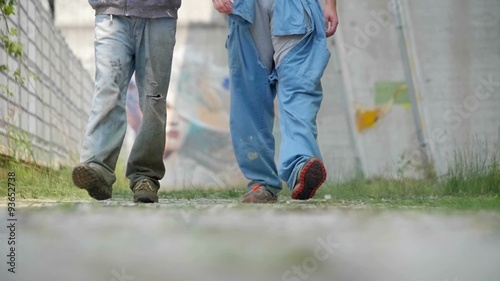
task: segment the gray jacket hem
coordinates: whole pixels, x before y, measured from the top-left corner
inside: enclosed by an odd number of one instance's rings
[[[122,8],[112,7],[103,7],[101,8],[95,8],[96,15],[109,14],[123,16],[128,16],[146,18],[163,18],[165,17],[177,19],[177,8],[162,9],[154,8],[146,9],[148,8],[129,8],[126,10]]]

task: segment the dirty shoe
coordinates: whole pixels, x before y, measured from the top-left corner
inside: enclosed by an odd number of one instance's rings
[[[242,203],[273,203],[277,201],[277,196],[276,196],[268,190],[267,190],[265,186],[263,185],[255,184],[257,185],[252,186],[251,190],[246,193],[243,197]]]
[[[321,160],[317,158],[310,158],[304,165],[301,169],[298,175],[296,183],[294,187],[291,195],[292,199],[301,200],[306,200],[314,197],[315,193],[319,187],[323,184],[326,179],[326,171],[324,166]]]
[[[91,167],[87,164],[80,164],[74,168],[72,174],[72,179],[75,185],[80,188],[87,190],[88,194],[93,198],[99,200],[104,200],[112,198],[112,187],[107,185],[99,172]]]
[[[132,190],[134,194],[133,202],[136,203],[154,203],[158,202],[158,199],[157,192],[159,188],[155,186],[155,185],[151,180],[147,179],[142,179],[137,182],[132,189]]]

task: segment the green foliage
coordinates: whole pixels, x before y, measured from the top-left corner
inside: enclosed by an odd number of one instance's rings
[[[1,11],[3,16],[9,16],[15,13],[15,5],[17,1],[15,0],[7,0],[9,1],[4,0],[0,0],[0,11]]]
[[[2,124],[5,128],[6,132],[7,146],[9,155],[17,160],[25,159],[23,160],[29,160],[36,164],[36,160],[34,156],[33,151],[32,144],[29,135],[25,132],[17,128],[14,124],[17,116],[19,116],[15,107],[11,105],[9,108],[8,114],[4,116],[5,120],[2,120]]]
[[[404,177],[407,161],[401,160],[402,169],[396,178],[354,179],[350,181],[341,183],[326,183],[316,194],[316,199],[300,204],[326,205],[373,206],[405,208],[409,207],[430,208],[500,210],[500,151],[498,147],[492,151],[486,146],[477,145],[476,147],[455,152],[455,161],[451,163],[448,172],[438,179],[419,179]],[[87,193],[74,187],[71,181],[71,168],[63,168],[56,170],[24,164],[17,159],[12,158],[5,166],[23,176],[23,189],[21,193],[23,198],[67,200],[71,199],[92,200]],[[237,203],[245,192],[245,186],[237,186],[224,189],[214,190],[198,188],[191,188],[175,191],[159,193],[160,199],[179,200],[228,200]],[[116,171],[117,181],[113,187],[113,198],[119,200],[131,200],[132,194],[128,186],[128,180],[124,177],[125,171],[125,160],[120,158]],[[280,204],[285,204],[290,199],[290,192],[285,186],[280,194]],[[13,136],[18,142],[17,146],[22,146],[26,139],[21,135]],[[332,199],[324,201],[325,195],[329,195]]]
[[[14,14],[15,10],[16,0],[0,0],[0,11],[1,9],[0,23],[6,26],[5,30],[8,30],[8,33],[4,32],[4,28],[0,28],[0,47],[6,51],[6,53],[15,59],[20,59],[24,56],[23,50],[23,46],[21,42],[17,40],[18,36],[18,32],[16,28],[9,28],[6,19],[9,16]],[[12,75],[17,83],[24,84],[26,78],[22,75],[20,67],[11,72],[8,65],[2,64],[0,67],[0,71],[8,75]],[[6,93],[10,96],[13,96],[13,91],[6,85],[0,85],[0,91]],[[5,23],[1,23],[2,20]]]
[[[11,28],[11,32],[7,35],[0,35],[0,40],[2,43],[3,47],[8,53],[9,54],[15,58],[19,58],[23,56],[23,44],[17,41],[13,41],[15,37],[16,39],[17,37],[17,32],[15,28]]]
[[[6,18],[15,14],[16,0],[0,0],[0,9],[1,13],[0,18],[0,23],[6,28],[0,28],[0,47],[12,58],[19,61],[21,66],[13,70],[11,70],[7,64],[0,65],[0,72],[2,72],[6,75],[12,77],[18,85],[24,85],[28,78],[38,79],[37,75],[30,72],[23,60],[24,58],[23,45],[18,39],[18,30],[15,28],[9,28]],[[32,161],[36,163],[32,148],[31,142],[28,134],[12,125],[14,118],[14,113],[10,112],[6,118],[7,122],[4,125],[7,132],[6,136],[10,155],[18,159],[25,159],[29,157]],[[5,94],[11,97],[14,95],[14,91],[7,85],[0,84],[0,94]],[[23,72],[23,67],[27,69]],[[27,76],[23,74],[27,72]]]
[[[0,155],[0,178],[0,183],[5,180],[4,176],[9,171],[15,172],[17,181],[21,183],[17,188],[17,197],[20,199],[37,199],[46,200],[44,199],[58,200],[83,198],[88,199],[88,196],[86,192],[73,186],[71,180],[71,169],[65,168],[53,169],[36,165],[32,163],[29,163],[6,156]]]
[[[26,81],[26,77],[22,75],[22,74],[20,69],[16,69],[13,74],[15,80],[18,84],[23,85],[24,85],[25,81]]]
[[[454,156],[454,160],[449,167],[447,175],[444,177],[445,191],[448,194],[500,194],[500,171],[499,167],[500,161],[500,145],[491,150],[486,143],[481,143],[476,141],[475,146],[471,148],[459,151],[455,151]]]
[[[27,157],[36,164],[36,160],[34,156],[31,142],[28,134],[11,126],[8,127],[7,134],[8,145],[9,151],[9,155],[10,155],[17,159],[21,159]]]
[[[9,96],[13,96],[13,92],[12,89],[11,89],[5,85],[0,84],[0,93],[2,93],[2,92],[7,94]]]
[[[17,37],[17,29],[13,28],[9,29],[6,21],[6,17],[14,14],[15,9],[16,0],[0,0],[0,9],[1,13],[0,18],[0,23],[6,26],[5,30],[9,30],[6,34],[4,31],[4,28],[0,28],[0,47],[6,51],[6,53],[15,58],[20,58],[23,54],[23,47],[20,42],[15,40]],[[5,93],[9,96],[13,96],[13,91],[6,85],[0,84],[0,93]],[[0,71],[7,75],[11,75],[10,69],[5,63],[0,66]],[[19,70],[18,73],[20,73],[20,69],[16,69],[15,71]],[[1,22],[4,21],[4,23]]]

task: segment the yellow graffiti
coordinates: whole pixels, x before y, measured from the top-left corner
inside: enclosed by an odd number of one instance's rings
[[[358,132],[361,132],[376,125],[377,122],[390,111],[394,103],[394,99],[396,98],[399,93],[407,90],[407,85],[403,85],[396,89],[393,94],[390,100],[384,104],[374,108],[370,108],[357,104],[355,106],[356,123]]]
[[[379,118],[379,109],[371,109],[361,108],[361,106],[356,106],[356,120],[358,132],[360,132],[368,128],[373,127]]]

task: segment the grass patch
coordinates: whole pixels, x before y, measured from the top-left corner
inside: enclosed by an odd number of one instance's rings
[[[0,160],[0,180],[2,187],[7,186],[7,178],[9,172],[15,172],[16,198],[19,199],[59,199],[63,200],[68,199],[82,199],[88,197],[86,191],[74,188],[71,178],[71,170],[65,167],[58,169],[52,169],[19,161],[3,156]],[[0,198],[6,198],[6,192],[0,195]]]
[[[213,190],[209,189],[196,189],[190,188],[190,189],[170,191],[168,192],[159,192],[159,199],[185,199],[189,200],[196,199],[233,199],[240,198],[244,194],[245,190],[242,188],[237,188],[217,189]],[[128,190],[113,191],[113,196],[120,198],[127,198],[132,196],[131,190],[127,189]]]
[[[344,183],[327,183],[317,192],[316,199],[324,199],[326,194],[332,196],[332,200],[316,200],[311,204],[368,205],[390,207],[419,207],[426,208],[441,207],[453,209],[479,209],[500,210],[500,170],[498,149],[493,153],[488,153],[487,149],[479,151],[475,150],[466,150],[455,154],[455,160],[446,174],[437,179],[430,180],[405,178],[396,178],[357,179]],[[0,179],[2,186],[7,186],[7,174],[11,171],[16,172],[16,194],[18,199],[83,200],[91,200],[86,191],[76,188],[73,184],[71,178],[71,168],[65,167],[56,170],[29,164],[4,157],[0,159]],[[189,189],[160,193],[159,197],[165,199],[228,199],[239,200],[246,191],[244,185],[221,190]],[[131,200],[132,194],[128,186],[128,181],[124,176],[125,168],[122,163],[116,169],[117,181],[113,188],[113,198]],[[281,200],[286,201],[290,196],[290,191],[285,187],[279,196]],[[1,200],[5,200],[7,193],[0,195]]]
[[[460,194],[468,194],[472,195],[485,194],[500,194],[500,148],[497,147],[493,152],[489,151],[487,145],[483,144],[478,147],[455,152],[454,157],[454,161],[448,170],[444,183],[444,193],[449,195]]]

